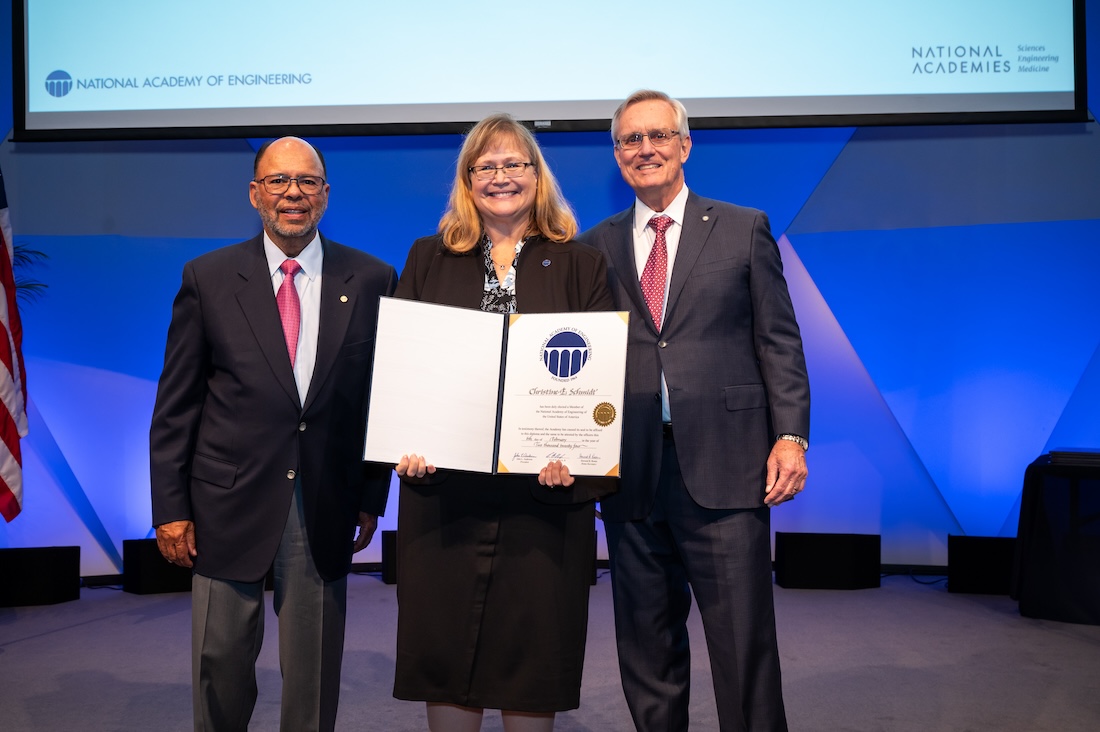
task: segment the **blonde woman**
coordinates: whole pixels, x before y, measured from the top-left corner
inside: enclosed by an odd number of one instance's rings
[[[477,474],[439,470],[414,450],[396,466],[401,482],[398,539],[399,621],[395,697],[425,702],[431,732],[477,732],[485,708],[501,710],[505,732],[547,732],[553,728],[555,712],[578,708],[586,635],[588,599],[594,552],[594,501],[616,489],[617,482],[605,479],[575,479],[560,462],[547,465],[538,477]],[[531,133],[507,114],[486,117],[467,134],[460,152],[449,205],[436,234],[414,242],[395,294],[400,297],[493,312],[556,312],[612,309],[605,262],[596,250],[572,241],[578,225]],[[455,387],[462,387],[462,363],[455,363]],[[436,359],[448,356],[428,351],[423,358]]]

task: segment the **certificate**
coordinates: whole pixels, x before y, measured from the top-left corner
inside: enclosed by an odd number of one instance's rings
[[[537,473],[552,460],[561,460],[573,475],[618,476],[619,471],[628,315],[624,312],[598,312],[507,315],[384,297],[380,303],[364,460],[397,463],[404,454],[417,453],[437,467],[488,473]]]
[[[627,332],[627,312],[585,312],[558,314],[514,314],[509,316],[506,371],[502,391],[502,411],[498,450],[497,473],[536,473],[551,461],[560,459],[574,475],[619,476]]]

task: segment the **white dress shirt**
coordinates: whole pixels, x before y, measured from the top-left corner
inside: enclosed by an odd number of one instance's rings
[[[323,256],[323,248],[317,233],[313,239],[294,260],[301,266],[301,271],[295,276],[294,281],[300,302],[300,329],[294,368],[294,376],[300,400],[303,404],[308,392],[315,367],[319,326]],[[279,266],[289,258],[271,240],[265,231],[263,240],[273,291],[276,295],[285,276]]]

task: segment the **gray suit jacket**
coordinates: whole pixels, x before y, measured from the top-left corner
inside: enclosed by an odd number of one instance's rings
[[[662,331],[658,334],[643,298],[633,251],[633,207],[605,220],[578,238],[605,253],[615,307],[630,312],[629,344],[624,415],[624,453],[620,492],[601,501],[603,518],[614,521],[637,520],[649,514],[657,484],[662,442],[660,381],[662,370],[667,382],[678,457],[688,493],[703,507],[725,509],[762,507],[767,459],[776,434],[793,433],[809,438],[809,385],[800,335],[783,273],[779,252],[764,212],[688,194],[683,228],[674,264]]]

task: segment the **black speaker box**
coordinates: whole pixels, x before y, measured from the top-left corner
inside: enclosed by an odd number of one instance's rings
[[[988,537],[948,535],[948,575],[947,588],[949,592],[958,593],[1010,595],[1016,541],[1015,537]]]
[[[382,581],[386,584],[396,584],[397,580],[397,532],[394,530],[383,530],[381,534],[382,568]]]
[[[136,594],[152,594],[191,591],[192,570],[168,562],[161,554],[154,539],[123,540],[123,591]]]
[[[881,583],[881,535],[775,532],[775,581],[780,587],[803,589],[861,589],[879,587]]]
[[[0,607],[8,607],[55,604],[80,599],[80,549],[77,545],[64,547],[20,548],[0,549]]]

